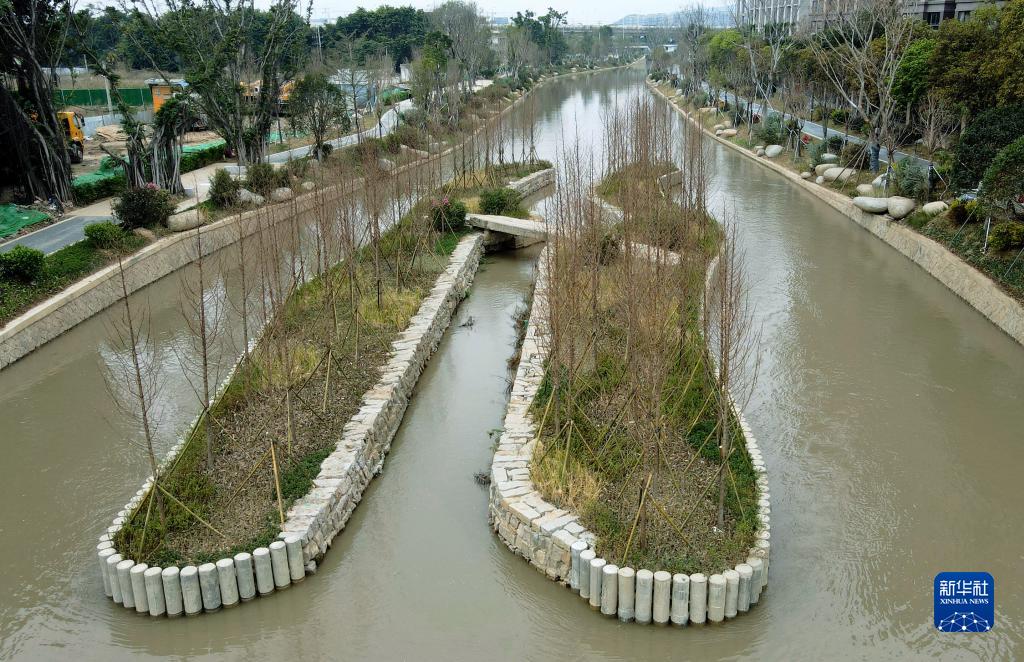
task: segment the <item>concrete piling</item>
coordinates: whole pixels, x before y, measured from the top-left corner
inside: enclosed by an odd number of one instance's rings
[[[162,580],[162,569],[158,567],[148,567],[144,573],[144,581],[149,611],[150,616],[160,616],[164,614],[166,610]]]
[[[716,574],[711,575],[708,579],[708,606],[707,619],[713,622],[722,622],[725,617],[725,607],[727,586],[725,577],[721,574]]]
[[[255,580],[253,572],[253,562],[252,555],[246,552],[242,552],[234,556],[235,572],[239,596],[242,601],[248,601],[254,598],[256,594],[256,589]]]
[[[729,569],[722,573],[726,581],[726,595],[724,616],[729,619],[734,618],[737,614],[739,575],[737,571],[733,569]]]
[[[203,602],[199,576],[197,567],[192,564],[181,569],[179,575],[184,611],[187,616],[193,616],[201,613],[203,608]]]
[[[169,617],[178,617],[184,612],[184,608],[182,591],[180,579],[180,570],[176,567],[168,567],[163,570],[161,574],[166,612]]]
[[[653,599],[653,579],[654,575],[650,570],[642,569],[637,572],[636,577],[635,617],[636,623],[646,624],[650,623],[652,619]]]
[[[222,603],[221,599],[219,583],[219,576],[217,566],[212,563],[206,563],[199,566],[198,571],[203,606],[205,610],[211,612],[220,609]]]
[[[690,622],[697,624],[702,624],[706,621],[707,613],[707,577],[702,573],[695,573],[690,576],[689,615]]]
[[[256,584],[260,595],[266,595],[272,593],[275,585],[270,554],[270,550],[265,547],[260,547],[253,551],[253,560],[255,567]]]
[[[120,561],[117,565],[117,576],[120,587],[123,606],[130,609],[134,609],[135,605],[133,589],[131,585],[130,570],[135,564],[134,560],[127,559]]]
[[[689,593],[689,575],[678,573],[672,577],[672,589],[670,615],[670,620],[673,624],[681,626],[685,625],[688,621]]]
[[[291,584],[286,546],[284,542],[280,540],[276,540],[269,545],[274,583],[277,589],[287,588]]]
[[[665,571],[656,571],[653,576],[654,591],[653,592],[653,612],[652,610],[653,621],[658,624],[665,624],[669,622],[670,614],[671,584],[672,575]]]
[[[740,614],[748,611],[750,606],[750,595],[752,574],[752,568],[747,564],[743,563],[737,565],[735,569],[739,575],[737,605],[737,609]]]
[[[239,595],[235,568],[233,560],[229,558],[225,558],[217,561],[216,565],[222,606],[226,608],[236,605],[239,601]]]
[[[581,540],[578,540],[572,544],[570,549],[571,557],[570,588],[575,591],[579,591],[581,587],[580,583],[581,553],[588,548],[587,543]]]
[[[595,558],[591,561],[589,582],[590,586],[589,604],[594,609],[599,609],[601,605],[602,575],[603,568],[606,564],[606,560],[602,558]]]
[[[303,551],[300,538],[296,536],[289,536],[284,539],[287,555],[290,578],[292,582],[298,582],[303,580],[305,576],[305,570],[303,558]]]
[[[129,572],[136,612],[145,614],[149,612],[149,607],[144,575],[149,566],[144,563],[140,563],[133,566]]]
[[[112,597],[113,594],[112,589],[107,561],[108,558],[115,555],[116,551],[111,547],[99,550],[98,555],[102,584],[103,582],[104,594],[108,597]]]
[[[585,549],[580,554],[580,559],[579,576],[578,580],[580,597],[589,600],[590,594],[590,567],[592,562],[596,557],[596,553],[591,549]]]
[[[618,569],[618,606],[617,611],[619,620],[623,622],[629,622],[634,619],[635,611],[634,607],[635,601],[635,573],[634,569],[627,567]]]
[[[607,564],[602,568],[601,603],[601,613],[606,616],[615,616],[617,612],[618,592],[618,566],[614,564]]]
[[[120,585],[117,575],[116,567],[123,559],[120,554],[114,554],[106,558],[107,566],[107,572],[111,587],[111,597],[116,604],[123,604],[123,597],[121,592]]]
[[[752,568],[752,575],[750,585],[750,605],[757,604],[760,594],[762,586],[761,582],[762,580],[763,563],[762,559],[753,556],[748,558],[746,563]]]

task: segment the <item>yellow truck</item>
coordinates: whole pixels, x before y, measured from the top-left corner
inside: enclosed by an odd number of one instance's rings
[[[84,153],[84,144],[85,140],[84,129],[85,124],[83,115],[74,111],[60,111],[56,113],[57,119],[64,133],[68,150],[69,160],[73,163],[77,164],[82,162]]]

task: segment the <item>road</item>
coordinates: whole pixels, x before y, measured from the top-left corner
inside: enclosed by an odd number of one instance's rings
[[[112,219],[109,199],[98,202],[81,209],[77,213],[58,222],[1,244],[0,253],[4,253],[20,245],[41,250],[48,255],[84,239],[84,227],[89,224]],[[244,176],[244,168],[233,164],[217,163],[186,174],[182,176],[183,185],[192,192],[190,197],[178,205],[177,211],[194,206],[208,198],[209,177],[216,169],[223,168],[238,177]],[[412,108],[412,100],[405,100],[383,114],[378,124],[357,134],[348,135],[328,142],[336,149],[350,146],[365,138],[388,134],[398,125],[399,114]],[[312,146],[305,146],[269,155],[266,161],[277,164],[308,156]]]

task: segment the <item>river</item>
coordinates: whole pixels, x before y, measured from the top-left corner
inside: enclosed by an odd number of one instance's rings
[[[756,319],[762,330],[760,375],[746,412],[767,460],[773,500],[771,584],[754,611],[722,626],[679,630],[623,624],[598,617],[580,600],[513,556],[488,529],[486,491],[472,477],[489,465],[492,432],[504,417],[507,360],[514,343],[513,313],[530,293],[536,249],[489,256],[419,384],[386,463],[316,575],[280,594],[220,613],[170,622],[134,615],[101,596],[93,541],[147,473],[137,424],[118,410],[103,383],[112,310],[91,319],[0,373],[3,461],[0,471],[4,508],[0,520],[0,658],[110,660],[144,657],[359,659],[536,660],[589,659],[1011,659],[1024,648],[1024,565],[1019,532],[1023,502],[1018,474],[1024,461],[1024,350],[923,271],[814,197],[728,149],[712,147],[714,208],[736,221]],[[537,90],[538,155],[557,162],[562,142],[575,138],[599,150],[603,109],[642,92],[642,74],[632,70],[554,81]],[[986,570],[996,578],[997,623],[992,633],[971,635],[938,634],[931,626],[932,578],[942,570]],[[186,333],[177,305],[178,278],[172,275],[136,293],[134,300],[151,304],[153,333],[169,366]],[[167,448],[196,413],[197,404],[184,379],[171,369],[156,410],[160,448]],[[227,266],[216,287],[231,287],[235,277]]]

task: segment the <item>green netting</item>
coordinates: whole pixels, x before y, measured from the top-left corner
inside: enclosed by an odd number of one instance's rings
[[[14,234],[24,227],[34,224],[47,219],[48,215],[42,212],[33,209],[20,207],[13,204],[4,204],[0,206],[0,238],[7,237]]]
[[[90,173],[81,174],[73,178],[72,183],[76,185],[88,184],[120,176],[124,173],[119,165],[110,156],[104,156],[100,162],[100,168]]]
[[[93,89],[64,89],[54,90],[54,99],[58,107],[73,106],[107,106],[107,97],[105,88],[95,88]],[[152,94],[149,87],[143,88],[118,88],[123,99],[130,106],[152,105]]]
[[[201,151],[212,148],[216,146],[221,146],[226,143],[223,139],[218,138],[218,139],[211,140],[206,142],[192,145],[187,145],[182,147],[182,152],[194,152]]]

